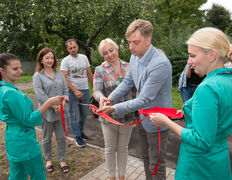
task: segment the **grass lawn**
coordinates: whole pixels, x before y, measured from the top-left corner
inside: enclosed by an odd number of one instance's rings
[[[177,87],[172,87],[172,98],[173,108],[179,110],[181,110],[183,103],[183,101],[182,101],[180,93],[179,93],[175,90],[177,90]]]
[[[35,73],[31,72],[29,73],[23,73],[20,78],[20,80],[17,80],[16,83],[25,83],[33,81],[32,80],[32,75]]]
[[[181,109],[182,107],[183,102],[182,101],[180,93],[176,92],[177,88],[178,87],[174,86],[172,88],[172,96],[173,104],[173,108],[177,109]],[[30,82],[32,81],[32,77],[33,73],[23,73],[23,74],[18,82],[24,82],[28,83],[26,82]],[[34,93],[33,87],[29,89],[23,90],[24,93]],[[89,82],[90,92],[91,97],[92,95],[92,86]]]

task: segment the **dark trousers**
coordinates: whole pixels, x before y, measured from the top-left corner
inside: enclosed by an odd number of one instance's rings
[[[152,133],[146,132],[142,125],[141,126],[141,122],[138,126],[140,134],[141,145],[140,143],[140,145],[143,159],[145,172],[146,176],[146,180],[165,180],[166,178],[166,158],[167,146],[168,134],[169,130],[167,130],[160,132],[161,142],[160,163],[159,161],[158,171],[155,175],[151,175],[149,174],[153,172],[158,160],[159,151],[158,134],[159,133]]]

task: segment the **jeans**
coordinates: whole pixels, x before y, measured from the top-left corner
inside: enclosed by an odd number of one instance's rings
[[[183,102],[184,103],[193,96],[194,93],[196,89],[196,87],[183,87],[181,90],[181,95]]]
[[[77,103],[89,104],[90,97],[90,93],[88,89],[86,90],[78,90],[83,93],[84,99],[82,100],[78,99],[75,95],[73,91],[69,90],[69,99],[71,100],[69,103],[70,120],[70,124],[73,135],[76,139],[76,137],[81,137],[81,135],[83,131],[84,124],[88,114],[89,106],[81,105]]]

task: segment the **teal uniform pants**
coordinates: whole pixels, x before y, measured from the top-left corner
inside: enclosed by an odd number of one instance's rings
[[[29,175],[31,180],[46,180],[46,174],[43,159],[42,154],[39,155],[27,161],[19,162],[15,162],[9,161],[10,165],[10,175],[9,180],[27,180]]]

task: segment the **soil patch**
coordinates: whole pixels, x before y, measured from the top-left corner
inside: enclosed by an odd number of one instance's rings
[[[78,148],[75,143],[75,142],[70,140],[70,144],[67,140],[67,142],[66,163],[70,166],[71,170],[68,174],[64,174],[62,173],[57,160],[57,147],[55,139],[55,137],[53,134],[53,145],[52,149],[53,157],[53,165],[55,169],[53,173],[49,174],[47,174],[47,179],[50,180],[75,180],[79,179],[104,162],[104,153],[102,149],[95,148],[87,146],[88,147],[82,148]],[[4,123],[0,121],[0,174],[1,180],[7,180],[9,176],[9,163],[6,155],[5,144],[5,140],[4,136],[5,132],[5,123]],[[42,132],[39,128],[35,131],[37,131],[37,139],[39,140],[40,146],[41,144],[42,136]]]

